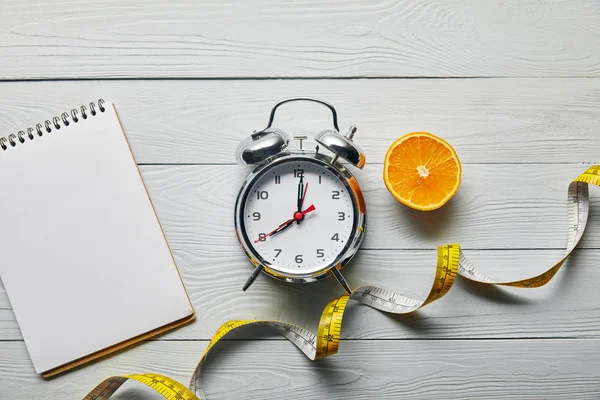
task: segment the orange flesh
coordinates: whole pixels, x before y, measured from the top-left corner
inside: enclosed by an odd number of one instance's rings
[[[423,132],[416,132],[404,136],[393,143],[386,155],[384,166],[384,180],[388,189],[394,197],[407,206],[421,210],[432,210],[440,207],[448,201],[456,192],[460,184],[462,170],[458,156],[449,144],[433,135]]]

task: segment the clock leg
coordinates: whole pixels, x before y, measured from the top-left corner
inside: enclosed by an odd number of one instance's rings
[[[337,268],[338,267],[335,267],[331,269],[333,275],[341,286],[346,290],[348,294],[351,294],[352,292],[347,282],[340,272]]]
[[[262,265],[258,265],[254,270],[248,279],[243,287],[243,291],[246,291],[248,288],[255,280],[263,269],[265,267]]]

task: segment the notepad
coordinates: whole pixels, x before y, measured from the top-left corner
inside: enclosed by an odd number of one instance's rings
[[[113,105],[101,100],[71,110],[0,139],[0,274],[36,372],[47,377],[192,320],[194,311]]]

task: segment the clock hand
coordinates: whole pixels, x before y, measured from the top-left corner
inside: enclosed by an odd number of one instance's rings
[[[301,174],[300,177],[298,185],[297,196],[297,212],[301,212],[302,208],[303,196],[304,183],[303,174]]]
[[[303,219],[304,216],[309,213],[316,210],[316,208],[313,203],[313,205],[309,206],[308,208],[301,212],[302,216],[301,218]],[[297,213],[295,213],[294,218],[297,219],[298,219]]]
[[[265,238],[273,235],[284,230],[288,227],[291,226],[293,221],[304,218],[304,215],[316,210],[316,208],[313,204],[303,211],[294,213],[294,218],[287,221],[282,224],[276,229],[265,236]],[[264,269],[264,265],[260,264],[255,267],[255,268],[243,287],[243,291],[246,291],[250,285],[254,282],[260,273]],[[345,287],[348,292],[347,283]],[[255,241],[256,244],[259,240]]]
[[[298,212],[301,212],[305,198],[308,185],[308,181],[304,186],[303,183],[303,175],[301,175],[301,177],[298,188]],[[302,220],[302,218],[295,220],[298,225]]]
[[[295,221],[295,218],[292,218],[279,225],[277,228],[267,234],[262,238],[259,237],[259,239],[255,240],[254,243],[259,243],[257,242],[262,241],[266,240],[266,238],[271,236],[286,229],[288,227]]]
[[[268,237],[272,236],[282,231],[291,226],[294,221],[301,221],[305,215],[311,212],[316,210],[316,208],[313,204],[303,211],[299,212],[295,212],[293,218],[290,219],[281,224],[275,229],[267,234],[262,238],[255,240],[254,243],[258,243],[260,241],[264,241]]]
[[[302,207],[305,199],[308,186],[308,182],[307,181],[304,187],[304,190],[301,202],[301,206],[300,208]]]

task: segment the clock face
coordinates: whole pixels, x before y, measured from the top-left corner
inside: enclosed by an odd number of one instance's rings
[[[274,164],[262,171],[248,187],[240,209],[241,228],[248,246],[271,268],[284,275],[311,274],[333,266],[347,247],[354,236],[356,214],[354,198],[337,174],[319,162],[300,158]]]

